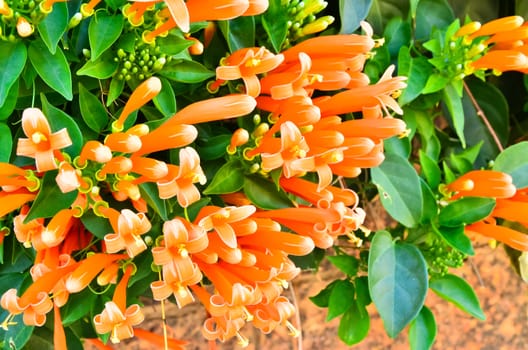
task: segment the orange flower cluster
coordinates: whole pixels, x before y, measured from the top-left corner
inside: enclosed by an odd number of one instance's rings
[[[490,21],[482,25],[478,22],[471,22],[460,28],[456,34],[457,37],[465,37],[468,42],[474,42],[475,48],[468,51],[469,55],[478,55],[476,60],[472,61],[468,68],[472,70],[485,69],[492,69],[497,72],[514,71],[519,71],[524,73],[528,73],[528,26],[520,16],[510,16]]]
[[[504,243],[509,246],[520,251],[528,251],[528,234],[525,233],[528,228],[527,213],[528,215],[528,188],[518,189],[513,185],[511,176],[501,172],[489,170],[475,170],[467,173],[448,185],[447,189],[454,192],[453,199],[465,196],[487,197],[496,199],[496,206],[488,217],[478,222],[466,226],[465,231],[469,234],[480,234]],[[524,229],[516,231],[512,224],[520,225]],[[499,218],[503,222],[498,222]]]

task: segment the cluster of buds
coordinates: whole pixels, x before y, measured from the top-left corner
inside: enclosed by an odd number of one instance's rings
[[[132,51],[128,53],[122,49],[118,49],[116,58],[114,56],[114,61],[119,62],[119,67],[116,74],[117,79],[122,80],[129,80],[134,78],[140,81],[143,81],[162,69],[164,65],[172,60],[172,56],[162,53],[158,46],[151,47],[150,45],[146,45],[140,40],[136,39],[137,43]]]
[[[285,7],[290,19],[287,23],[288,29],[288,34],[284,44],[285,48],[289,47],[294,42],[303,37],[321,32],[327,29],[335,20],[333,16],[328,15],[317,18],[317,14],[324,10],[328,4],[326,1],[320,0],[283,0],[281,5]]]

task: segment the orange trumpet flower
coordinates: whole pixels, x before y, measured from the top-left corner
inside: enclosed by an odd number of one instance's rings
[[[446,186],[448,190],[455,193],[451,197],[451,199],[455,199],[466,196],[505,198],[511,197],[515,194],[516,190],[515,186],[513,185],[511,176],[502,172],[490,170],[473,170],[461,176],[457,179]]]

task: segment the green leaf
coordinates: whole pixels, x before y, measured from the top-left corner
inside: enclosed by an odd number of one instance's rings
[[[433,192],[426,182],[420,177],[420,186],[423,200],[422,205],[422,217],[419,219],[421,224],[427,223],[438,215],[438,210],[437,201]]]
[[[498,139],[502,146],[507,145],[511,128],[509,116],[511,115],[508,102],[501,91],[495,86],[477,79],[468,79],[467,85]],[[498,146],[494,138],[480,115],[478,115],[476,109],[466,91],[464,91],[463,105],[466,122],[466,127],[463,131],[469,147],[483,142],[478,155],[477,159],[474,163],[475,168],[487,166],[489,161],[497,157],[500,151]]]
[[[338,329],[338,336],[347,345],[351,346],[360,342],[366,337],[370,328],[370,317],[365,307],[357,305],[359,303],[353,303],[347,311],[343,315],[340,321]]]
[[[289,256],[289,257],[295,265],[302,270],[309,270],[316,271],[319,267],[321,262],[325,256],[325,250],[321,249],[322,248],[315,247],[313,251],[307,255],[301,256]]]
[[[228,21],[219,21],[218,24],[227,42],[230,51],[233,52],[240,49],[254,46],[255,38],[255,20],[253,16],[242,16]]]
[[[49,122],[52,131],[57,131],[66,128],[73,144],[63,150],[73,158],[79,155],[82,147],[84,143],[82,134],[77,123],[71,117],[61,110],[49,103],[44,94],[41,94],[42,110]]]
[[[228,134],[222,134],[218,135],[200,139],[198,140],[196,149],[200,155],[200,159],[206,160],[210,160],[217,159],[223,157],[226,153],[226,149],[230,142],[232,135]]]
[[[286,195],[278,191],[273,183],[255,175],[256,176],[246,176],[244,179],[244,183],[243,188],[244,192],[250,201],[259,208],[268,210],[292,207],[292,204]]]
[[[438,161],[440,155],[441,147],[440,142],[436,134],[434,120],[431,115],[422,110],[408,108],[404,108],[404,120],[409,125],[416,125],[416,131],[419,133],[422,145],[421,148],[429,157],[435,161]]]
[[[35,328],[34,326],[29,326],[25,325],[22,318],[23,314],[22,313],[13,317],[12,321],[13,325],[9,326],[8,331],[0,331],[0,337],[2,338],[4,346],[3,349],[7,350],[14,349],[22,349],[26,344],[29,340]],[[2,313],[0,316],[4,320],[7,316],[7,314]]]
[[[193,45],[193,41],[185,39],[182,35],[174,35],[170,33],[165,37],[160,37],[156,38],[157,47],[159,47],[161,52],[171,56],[176,55],[182,52],[188,48]]]
[[[92,130],[98,133],[107,125],[108,121],[108,117],[105,109],[100,100],[96,96],[91,93],[79,82],[79,101],[81,114],[83,119],[86,123]]]
[[[197,62],[193,61],[184,61],[177,63],[169,63],[165,65],[163,69],[159,74],[169,79],[177,82],[186,83],[192,84],[201,82],[215,76],[215,72],[211,71],[201,64]]]
[[[416,23],[415,36],[416,40],[427,40],[431,35],[433,28],[441,28],[439,29],[447,28],[455,19],[453,11],[446,0],[419,0],[416,10]]]
[[[175,114],[177,110],[176,102],[176,98],[174,92],[170,83],[165,79],[161,77],[162,88],[160,92],[153,99],[154,104],[159,111],[167,118]]]
[[[17,99],[19,91],[19,80],[16,80],[14,84],[10,88],[5,101],[3,105],[0,106],[0,122],[9,118],[13,112],[15,108],[17,103]]]
[[[407,86],[403,91],[398,100],[399,104],[402,106],[411,102],[419,96],[426,85],[428,78],[431,74],[433,69],[425,57],[421,56],[411,58],[410,49],[406,47],[401,47],[398,57],[398,74],[407,76]]]
[[[456,227],[437,227],[433,225],[432,227],[434,231],[446,241],[452,248],[456,249],[465,254],[472,256],[475,254],[471,241],[465,233],[463,225]]]
[[[85,289],[79,293],[73,294],[69,297],[68,303],[61,308],[61,313],[62,323],[66,326],[90,314],[91,308],[97,297],[91,290]]]
[[[369,289],[368,284],[368,276],[360,276],[355,279],[356,295],[357,302],[359,306],[368,306],[372,301],[370,297]]]
[[[339,0],[339,13],[341,21],[341,25],[340,34],[351,34],[355,32],[360,26],[360,22],[364,20],[367,16],[370,10],[373,0],[359,0],[353,1],[343,0]]]
[[[52,217],[59,212],[59,211],[70,207],[77,197],[79,191],[72,191],[67,193],[63,193],[58,186],[55,179],[58,173],[57,169],[45,173],[42,179],[41,187],[25,219],[26,223],[34,219],[41,218],[48,218]]]
[[[330,296],[334,287],[339,281],[340,280],[335,280],[329,284],[316,295],[308,298],[317,306],[322,308],[324,307],[328,307],[329,303]]]
[[[109,78],[114,75],[117,70],[119,66],[119,63],[112,60],[101,59],[96,61],[87,61],[82,67],[77,70],[76,74],[80,76],[87,76],[98,79],[105,79]]]
[[[349,276],[355,276],[358,271],[359,263],[358,259],[353,256],[347,255],[338,255],[334,256],[327,256],[327,259],[336,267],[343,272]]]
[[[82,223],[87,230],[99,239],[103,239],[106,234],[114,232],[114,231],[108,219],[95,215],[92,210],[85,212],[81,218]]]
[[[392,57],[396,57],[398,54],[401,48],[409,46],[411,39],[411,27],[409,22],[405,21],[400,17],[394,17],[389,20],[385,29],[383,36],[386,41],[385,45],[386,45],[391,56]]]
[[[3,106],[9,93],[11,88],[22,72],[26,62],[27,56],[27,50],[23,41],[18,41],[14,43],[4,41],[0,41],[0,67],[4,67],[4,69],[0,69],[0,106]],[[5,67],[9,67],[9,69],[5,69]]]
[[[434,342],[437,332],[437,328],[434,316],[432,312],[424,305],[420,312],[415,319],[411,322],[409,330],[409,342],[411,350],[427,350],[431,348]]]
[[[224,164],[217,172],[212,180],[203,193],[208,195],[211,194],[219,194],[232,193],[238,191],[243,187],[244,183],[244,168],[239,160],[232,160]]]
[[[115,77],[113,77],[110,82],[106,105],[107,107],[111,105],[121,94],[124,89],[125,83],[126,82],[122,79],[118,79]]]
[[[12,152],[13,140],[9,126],[4,123],[0,123],[0,162],[9,162]]]
[[[424,87],[421,92],[423,94],[428,94],[436,92],[441,90],[445,88],[450,81],[450,78],[447,77],[441,73],[434,73],[427,77],[428,78]]]
[[[436,162],[427,155],[424,151],[420,149],[419,152],[419,157],[421,169],[425,178],[427,182],[431,187],[431,188],[436,189],[440,183],[441,179],[441,172],[440,168]]]
[[[269,0],[269,6],[266,12],[261,17],[263,27],[270,41],[273,48],[276,53],[280,52],[283,44],[287,37],[288,31],[288,22],[290,18],[281,3],[281,0]]]
[[[158,190],[156,183],[149,182],[145,183],[139,185],[140,190],[142,198],[144,198],[152,209],[165,221],[169,220],[166,200],[160,198]]]
[[[430,288],[438,295],[442,298],[452,303],[465,312],[481,320],[485,320],[485,316],[482,310],[478,299],[472,287],[463,279],[455,275],[447,274],[441,277],[433,277],[430,281]]]
[[[349,280],[339,280],[333,288],[329,298],[327,321],[331,320],[346,312],[354,303],[355,299],[354,298],[355,291],[354,286]]]
[[[513,183],[518,189],[522,189],[528,187],[528,159],[526,156],[528,153],[528,141],[523,141],[509,147],[504,150],[496,159],[493,166],[493,170],[501,171],[510,174],[513,179]]]
[[[68,21],[69,17],[68,12],[68,5],[64,2],[56,2],[53,6],[52,11],[41,20],[37,27],[40,36],[52,55],[56,52],[58,42],[68,28]]]
[[[413,245],[404,243],[400,244],[394,244],[389,233],[381,231],[374,236],[371,246],[371,253],[369,257],[369,275],[368,273],[370,295],[383,321],[385,329],[390,337],[394,338],[407,324],[413,320],[422,308],[428,288],[428,279],[426,263],[420,251]]]
[[[103,10],[101,11],[97,11],[90,21],[88,31],[88,35],[91,51],[91,61],[96,61],[99,56],[104,52],[119,38],[124,26],[124,17],[121,15],[112,15]]]
[[[443,98],[445,102],[451,118],[455,131],[461,142],[463,148],[465,148],[466,144],[464,132],[464,126],[465,122],[464,111],[461,98],[458,94],[455,86],[451,83],[444,88],[443,92]]]
[[[66,99],[71,101],[73,97],[72,90],[72,79],[69,65],[63,52],[59,46],[54,54],[52,54],[40,38],[31,42],[28,51],[29,58],[32,65],[38,74],[46,84],[59,93]]]
[[[494,198],[474,197],[465,197],[450,203],[445,207],[441,209],[438,219],[441,226],[455,227],[470,224],[479,221],[487,217],[493,210],[496,203]]]
[[[382,205],[392,217],[407,227],[415,227],[420,221],[423,212],[422,203],[422,193],[420,187],[420,179],[416,172],[408,160],[398,155],[389,153],[386,157],[385,161],[379,166],[371,170],[372,178],[373,182],[378,188]]]
[[[368,17],[367,15],[366,21],[371,24],[373,28],[375,33],[383,33],[385,26],[390,19],[396,17],[406,18],[408,14],[409,8],[409,0],[373,0]]]

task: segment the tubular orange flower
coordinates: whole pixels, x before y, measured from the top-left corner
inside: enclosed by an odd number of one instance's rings
[[[195,127],[191,125],[174,123],[165,125],[164,124],[140,138],[142,144],[141,149],[134,153],[134,156],[140,156],[151,153],[173,148],[179,148],[187,145],[193,142],[196,138],[198,133]]]
[[[247,10],[241,15],[246,16],[252,16],[257,15],[263,13],[268,9],[269,5],[269,1],[267,0],[249,0],[249,6]]]
[[[236,148],[248,142],[249,138],[249,134],[247,130],[242,128],[238,128],[233,134],[230,141],[230,145],[227,147],[227,151],[229,154],[233,154],[236,152]]]
[[[164,162],[153,158],[141,157],[133,157],[131,158],[133,165],[131,171],[135,173],[140,174],[144,177],[149,180],[157,180],[167,176],[168,172],[169,172],[167,164]]]
[[[100,0],[90,0],[89,2],[81,5],[81,9],[80,10],[84,17],[87,17],[93,15],[94,11],[94,8],[102,1]]]
[[[133,166],[132,161],[127,157],[121,156],[114,157],[106,163],[105,163],[103,167],[98,171],[97,176],[101,178],[105,178],[107,174],[125,174],[131,171]]]
[[[237,248],[237,242],[236,233],[232,226],[234,224],[248,218],[250,216],[256,211],[256,207],[248,205],[249,206],[235,207],[224,207],[224,208],[213,206],[207,206],[203,208],[198,215],[197,220],[199,226],[203,227],[206,231],[215,230],[221,239],[229,248]]]
[[[138,339],[143,340],[155,346],[159,349],[164,348],[166,344],[169,349],[176,350],[184,350],[188,342],[171,338],[167,338],[167,339],[163,337],[158,334],[139,328],[134,328],[134,334]]]
[[[249,9],[249,4],[248,0],[187,0],[185,4],[189,12],[190,18],[190,22],[194,22],[214,20],[229,20],[240,16]]]
[[[497,70],[501,72],[512,71],[523,71],[528,69],[528,56],[527,56],[521,52],[513,50],[493,50],[488,52],[483,56],[475,61],[471,63],[472,67],[479,69],[493,69]]]
[[[65,285],[67,290],[71,293],[75,293],[79,292],[88,286],[88,285],[104,268],[118,260],[128,258],[128,256],[123,254],[114,254],[98,253],[89,256],[80,262],[78,266],[66,280]]]
[[[21,207],[28,202],[33,200],[37,195],[33,193],[29,193],[25,191],[18,191],[12,192],[0,191],[0,217],[2,217]]]
[[[144,213],[139,213],[137,214],[128,209],[123,209],[119,215],[116,223],[114,220],[110,220],[115,233],[110,233],[105,235],[104,239],[106,246],[107,252],[111,253],[115,253],[123,249],[125,249],[128,255],[132,258],[142,252],[147,248],[145,243],[139,236],[151,230],[151,225],[148,219]],[[107,211],[110,210],[114,211],[116,210],[108,208]]]
[[[142,147],[141,139],[137,135],[121,132],[116,132],[108,135],[105,139],[104,144],[112,151],[117,152],[128,153],[132,153],[138,151]]]
[[[45,0],[39,4],[40,9],[45,13],[50,13],[54,4],[57,3],[62,2],[66,2],[69,0]]]
[[[278,100],[287,98],[298,95],[305,96],[309,93],[304,88],[313,81],[311,80],[320,78],[316,76],[310,76],[309,72],[311,68],[311,61],[310,56],[301,51],[298,55],[298,67],[294,67],[290,70],[276,72],[272,72],[260,80],[262,93],[270,94],[272,98]]]
[[[109,161],[112,157],[112,153],[109,147],[104,145],[98,141],[92,140],[86,142],[81,150],[79,157],[75,160],[77,165],[81,167],[85,165],[87,160],[94,161],[100,163],[105,163]]]
[[[77,189],[81,186],[81,182],[78,174],[71,164],[67,162],[61,162],[59,165],[59,170],[57,175],[55,179],[58,186],[62,193],[67,193],[73,191]]]
[[[486,36],[501,32],[506,31],[512,30],[522,25],[525,20],[520,16],[509,16],[507,17],[499,18],[488,22],[483,25],[477,30],[472,33],[469,37],[471,40],[480,36]]]
[[[26,108],[22,115],[22,127],[25,134],[28,138],[18,138],[17,155],[35,158],[36,167],[38,172],[51,170],[57,168],[54,155],[54,151],[70,146],[72,142],[65,128],[52,134],[48,121],[40,109],[36,108]]]
[[[459,178],[447,185],[447,189],[455,194],[451,195],[451,199],[456,199],[465,196],[476,196],[502,198],[507,198],[511,197],[515,194],[516,190],[515,186],[513,185],[511,176],[502,172],[490,170],[473,170],[459,177]]]
[[[528,251],[528,235],[525,234],[510,228],[498,225],[493,220],[492,223],[487,223],[482,221],[469,225],[465,226],[465,231],[471,233],[477,233],[494,239],[504,243],[514,249],[521,251]]]

